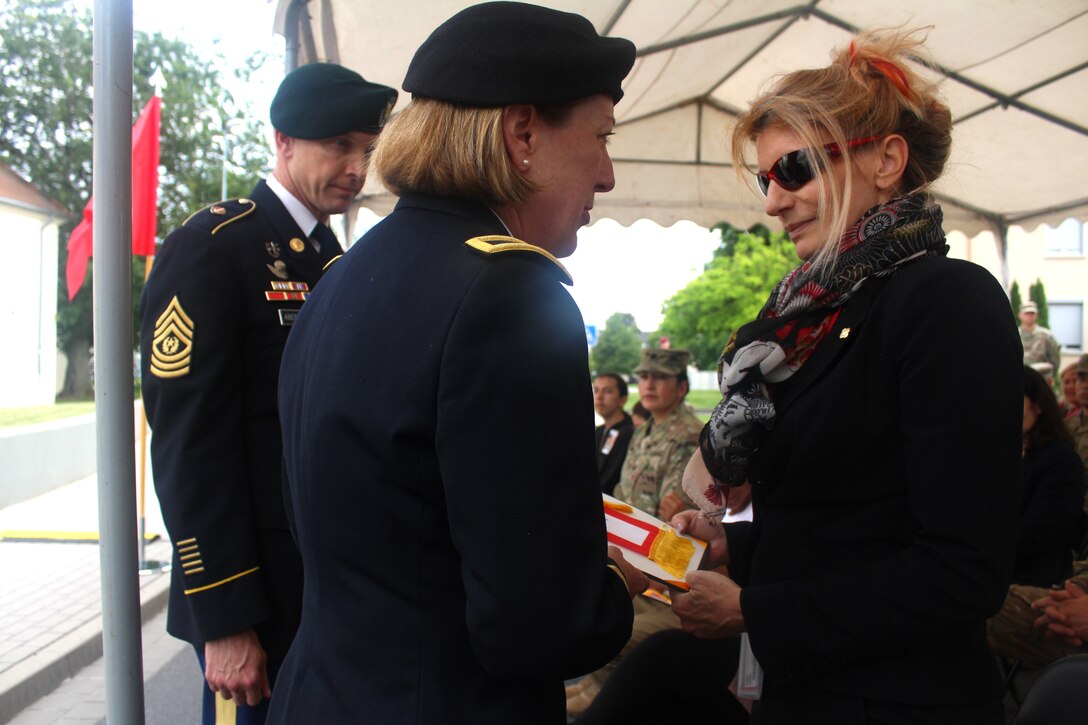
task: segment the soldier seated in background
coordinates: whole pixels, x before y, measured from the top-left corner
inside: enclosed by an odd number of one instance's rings
[[[1073,363],[1065,367],[1060,374],[1060,387],[1061,395],[1059,402],[1063,417],[1067,418],[1076,415],[1080,405],[1077,401],[1077,364]]]
[[[1081,356],[1076,364],[1075,404],[1080,407],[1066,418],[1065,422],[1074,440],[1074,446],[1083,463],[1088,467],[1088,353]],[[1086,510],[1088,510],[1088,498],[1086,498]]]
[[[631,417],[624,410],[628,395],[627,385],[620,375],[613,373],[600,373],[593,382],[594,406],[597,413],[603,419],[603,423],[595,429],[597,453],[597,461],[602,491],[607,494],[612,494],[620,478],[621,470],[635,426]]]

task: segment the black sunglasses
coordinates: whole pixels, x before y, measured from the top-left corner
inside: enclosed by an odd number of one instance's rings
[[[801,148],[783,155],[774,163],[766,173],[757,173],[757,183],[764,196],[768,193],[770,182],[775,181],[783,190],[796,191],[811,181],[817,172],[815,160],[807,148]],[[847,148],[853,148],[879,140],[883,136],[870,136],[847,141]],[[829,157],[841,157],[842,151],[837,143],[829,143],[823,147]]]

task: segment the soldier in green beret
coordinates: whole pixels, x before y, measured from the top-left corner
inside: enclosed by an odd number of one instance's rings
[[[369,153],[398,94],[394,89],[368,82],[348,68],[320,62],[295,69],[284,78],[270,107],[277,155],[273,172],[246,197],[219,201],[197,212],[165,239],[143,294],[141,334],[143,397],[152,432],[151,453],[156,490],[174,551],[167,631],[193,645],[205,674],[203,723],[217,722],[216,711],[239,723],[263,723],[278,669],[295,634],[301,610],[302,563],[288,527],[281,485],[282,446],[277,403],[278,372],[284,344],[302,305],[341,246],[327,224],[330,215],[345,212],[364,184]]]

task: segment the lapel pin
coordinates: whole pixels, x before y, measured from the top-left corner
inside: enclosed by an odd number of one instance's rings
[[[292,251],[299,253],[303,252],[305,248],[305,243],[300,238],[296,237],[290,240],[289,245]]]
[[[215,205],[210,208],[210,213],[217,215],[226,215],[226,209],[221,206]]]
[[[268,253],[273,259],[278,259],[280,255],[280,249],[278,243],[275,241],[268,241],[265,246]]]
[[[851,332],[851,327],[844,327],[840,332],[839,339],[846,339],[850,336]]]

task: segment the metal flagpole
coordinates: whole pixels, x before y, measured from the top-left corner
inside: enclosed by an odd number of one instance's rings
[[[144,713],[140,604],[137,567],[132,359],[131,256],[132,4],[132,0],[95,0],[93,40],[93,195],[96,200],[93,220],[94,258],[93,295],[97,429],[97,464],[101,575],[103,652],[105,661],[107,721],[112,725],[143,725]]]

